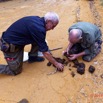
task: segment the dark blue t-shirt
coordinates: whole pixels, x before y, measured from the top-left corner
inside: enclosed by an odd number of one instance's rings
[[[35,42],[36,42],[39,47],[39,51],[44,52],[48,51],[48,47],[46,41],[45,43],[46,34],[45,21],[43,17],[41,18],[37,16],[27,16],[29,17],[24,17],[18,20],[11,25],[5,32],[2,36],[3,39],[7,42],[11,44],[18,45],[24,45],[31,44]]]

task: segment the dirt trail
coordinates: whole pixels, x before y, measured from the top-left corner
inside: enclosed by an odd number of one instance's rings
[[[84,76],[77,73],[76,74],[76,69],[69,65],[74,65],[69,63],[67,67],[66,65],[63,73],[57,73],[53,75],[46,75],[49,73],[55,70],[52,66],[50,67],[46,66],[46,65],[48,61],[46,59],[44,62],[40,63],[35,63],[31,64],[25,63],[24,62],[23,71],[20,75],[14,77],[5,75],[0,75],[0,103],[16,103],[25,98],[31,103],[103,103],[103,79],[101,75],[102,75],[103,71],[102,66],[103,68],[103,49],[102,51],[93,61],[89,63],[85,62],[86,68]],[[50,11],[54,11],[58,13],[60,17],[60,22],[58,26],[52,31],[47,32],[47,37],[49,48],[52,49],[58,47],[63,47],[63,49],[61,50],[56,51],[52,52],[55,57],[62,57],[61,53],[67,46],[68,40],[67,42],[68,34],[67,36],[68,30],[68,29],[72,24],[77,22],[80,21],[85,21],[93,23],[100,27],[103,32],[103,24],[102,26],[103,20],[103,8],[100,4],[99,0],[90,1],[84,0],[11,0],[13,1],[1,2],[0,5],[0,34],[5,30],[6,30],[9,25],[18,19],[25,16],[32,15],[36,15],[43,16],[46,12]],[[94,74],[89,74],[88,69],[90,65],[91,65],[95,66],[96,70],[95,70]],[[0,64],[2,64],[6,63],[3,56],[2,52],[0,52]],[[30,45],[29,45],[25,47],[25,51],[29,51],[30,49]],[[72,77],[71,73],[75,73],[75,77]],[[83,62],[80,58],[79,61]]]

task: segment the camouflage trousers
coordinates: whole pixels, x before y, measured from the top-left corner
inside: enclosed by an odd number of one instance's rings
[[[99,40],[95,42],[92,46],[88,48],[91,52],[90,54],[82,56],[82,58],[83,60],[88,62],[92,60],[94,58],[99,54],[101,50],[101,46],[102,42],[103,41]],[[76,43],[78,44],[74,44],[71,49],[70,52],[70,54],[77,54],[84,51],[84,48],[81,47],[80,43]]]
[[[2,51],[4,55],[4,57],[7,63],[7,65],[0,65],[0,74],[1,74],[16,75],[21,73],[22,72],[23,60],[24,46],[18,46],[20,47],[17,46],[15,50],[12,52],[11,53],[10,48],[8,51],[4,52]],[[35,43],[33,44],[32,45],[30,53],[29,51],[29,56],[37,56],[38,51],[38,47],[36,43]]]

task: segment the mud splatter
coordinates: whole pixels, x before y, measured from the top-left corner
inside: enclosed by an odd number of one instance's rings
[[[73,78],[75,75],[75,74],[72,70],[71,74]]]

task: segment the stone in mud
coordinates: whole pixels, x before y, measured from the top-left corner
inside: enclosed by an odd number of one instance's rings
[[[51,66],[51,64],[53,63],[49,62],[48,61],[47,66]]]
[[[94,73],[95,69],[95,67],[91,65],[90,66],[88,71],[91,73]]]
[[[71,74],[73,78],[75,75],[75,74],[72,70]]]
[[[29,101],[28,100],[24,98],[25,99],[23,99],[17,103],[29,103]]]

